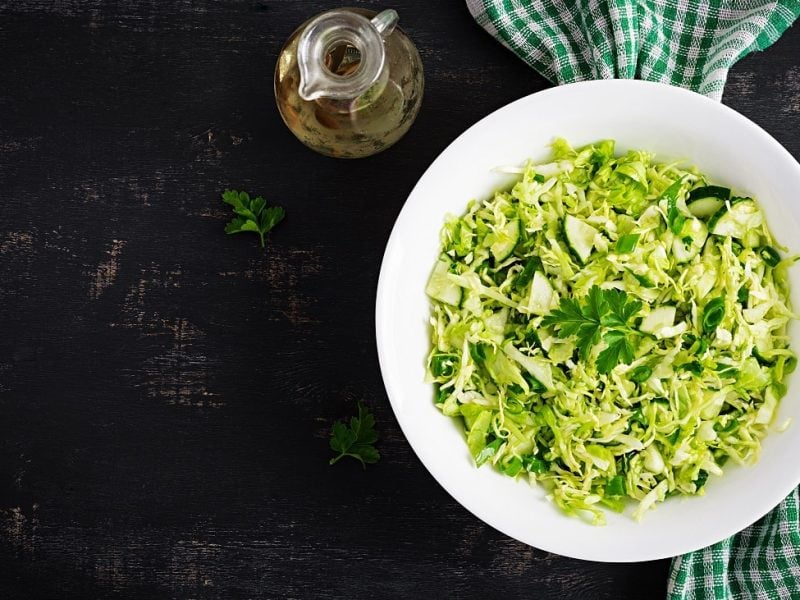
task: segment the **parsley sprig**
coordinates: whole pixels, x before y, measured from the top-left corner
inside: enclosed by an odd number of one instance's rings
[[[232,206],[234,211],[238,216],[232,219],[225,227],[225,233],[230,234],[244,232],[254,232],[260,236],[261,246],[265,248],[265,235],[286,216],[283,208],[278,206],[267,207],[265,198],[259,196],[251,199],[247,192],[231,190],[224,190],[222,197],[224,202]]]
[[[380,452],[373,445],[378,439],[378,435],[374,428],[374,417],[363,404],[358,402],[358,416],[351,417],[349,424],[342,420],[335,422],[331,430],[330,448],[339,454],[330,460],[330,465],[334,464],[344,457],[348,456],[360,461],[364,468],[369,464],[376,463],[380,458]]]
[[[630,320],[641,310],[642,304],[637,300],[630,299],[624,291],[614,289],[604,290],[594,285],[589,291],[583,302],[570,298],[562,298],[558,307],[543,319],[542,326],[554,326],[557,334],[560,338],[577,337],[577,346],[583,359],[587,361],[594,346],[598,345],[601,340],[607,345],[597,356],[596,365],[599,373],[608,374],[620,361],[628,365],[634,360],[635,342],[640,333],[629,325]]]

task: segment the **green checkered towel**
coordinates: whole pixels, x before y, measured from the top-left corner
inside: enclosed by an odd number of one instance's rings
[[[682,86],[720,101],[728,71],[737,60],[756,50],[763,50],[775,42],[800,14],[800,0],[492,0],[467,0],[468,7],[481,26],[551,82],[561,84],[584,80],[616,78],[636,78]]]
[[[753,51],[768,48],[800,15],[800,0],[467,0],[468,7],[480,25],[554,84],[601,78],[637,78],[686,87],[719,101],[729,69],[738,60]],[[743,532],[710,547],[675,558],[671,567],[668,600],[733,599],[800,599],[800,521],[798,517],[798,495],[796,490],[769,514]]]
[[[672,562],[668,587],[668,600],[686,600],[703,599],[726,600],[775,599],[788,600],[800,598],[800,523],[798,519],[798,494],[796,489],[792,494],[762,519],[743,531],[712,546],[675,558]]]

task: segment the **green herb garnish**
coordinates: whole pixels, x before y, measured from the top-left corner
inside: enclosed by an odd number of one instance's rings
[[[624,291],[614,289],[604,290],[594,285],[589,291],[583,302],[567,297],[561,299],[559,306],[543,319],[542,326],[555,326],[557,335],[562,338],[577,336],[577,345],[584,360],[588,358],[593,347],[602,339],[607,347],[598,354],[596,367],[600,373],[609,373],[620,361],[630,365],[634,357],[634,336],[639,334],[627,324],[631,318],[638,313],[642,306],[641,302],[630,299]]]
[[[251,199],[247,192],[231,190],[225,190],[222,196],[224,202],[232,206],[234,211],[238,216],[232,219],[225,227],[225,233],[230,234],[244,232],[251,232],[256,233],[260,236],[261,246],[265,248],[265,235],[284,219],[285,213],[284,208],[277,206],[268,207],[264,198],[260,196]]]
[[[358,402],[358,416],[351,417],[349,424],[342,420],[335,422],[332,428],[330,442],[331,449],[340,454],[330,460],[329,464],[333,465],[343,457],[348,456],[360,461],[364,468],[369,464],[376,463],[380,458],[380,452],[373,445],[378,439],[378,435],[374,428],[374,417],[363,404]]]

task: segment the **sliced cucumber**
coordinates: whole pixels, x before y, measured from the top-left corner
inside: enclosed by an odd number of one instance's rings
[[[509,341],[504,345],[502,349],[505,354],[523,367],[527,372],[544,386],[547,390],[551,390],[555,387],[552,375],[552,366],[548,361],[539,356],[530,357],[524,354],[520,351]]]
[[[566,240],[570,248],[582,264],[586,262],[594,249],[594,241],[595,237],[598,233],[597,229],[589,225],[583,221],[571,215],[567,215],[564,220],[564,232]]]
[[[684,263],[688,262],[698,255],[705,243],[708,235],[708,230],[704,223],[696,218],[691,218],[686,220],[681,230],[679,235],[675,236],[672,246],[673,255],[678,263]]]
[[[511,255],[519,239],[520,233],[520,229],[519,220],[513,219],[507,222],[504,227],[497,229],[492,235],[492,241],[490,246],[490,250],[496,262],[502,261]]]
[[[427,295],[433,299],[439,301],[455,306],[459,306],[462,298],[462,288],[452,281],[449,274],[450,263],[440,259],[437,262],[430,276],[425,290]]]
[[[536,271],[533,276],[527,308],[532,314],[543,315],[549,313],[553,295],[553,289],[547,277],[540,271]]]
[[[718,211],[724,205],[726,200],[730,199],[731,189],[718,186],[702,186],[691,191],[687,200],[687,208],[694,216],[702,218],[710,217]]]
[[[673,306],[665,306],[654,309],[649,315],[647,315],[643,320],[639,328],[643,332],[657,335],[662,329],[669,328],[673,326],[676,313],[676,308]]]
[[[764,224],[764,216],[762,212],[752,199],[746,198],[732,200],[730,206],[726,205],[719,209],[710,220],[709,229],[713,235],[726,236],[741,239],[750,231]]]
[[[724,206],[724,200],[712,197],[705,197],[693,201],[687,205],[688,210],[693,216],[703,218],[709,217],[716,213],[721,208]]]
[[[724,187],[712,185],[708,186],[704,186],[693,189],[689,194],[687,204],[693,203],[695,201],[705,198],[716,198],[724,201],[730,199],[731,195],[731,189]]]

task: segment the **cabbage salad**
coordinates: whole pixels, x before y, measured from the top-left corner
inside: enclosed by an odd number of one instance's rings
[[[635,150],[616,158],[614,141],[606,140],[578,149],[556,139],[551,162],[514,169],[521,177],[509,190],[499,191],[490,200],[470,202],[463,217],[449,217],[441,233],[442,250],[425,289],[432,302],[432,348],[427,361],[427,379],[436,385],[435,402],[445,415],[463,419],[467,446],[478,467],[488,462],[507,476],[539,482],[559,508],[597,524],[605,524],[604,507],[620,512],[632,504],[634,519],[669,496],[702,494],[709,475],[720,476],[725,463],[753,464],[785,390],[785,379],[798,362],[788,346],[787,324],[794,317],[789,305],[787,268],[795,259],[782,257],[756,201],[714,184],[696,169],[655,162],[649,153]]]

